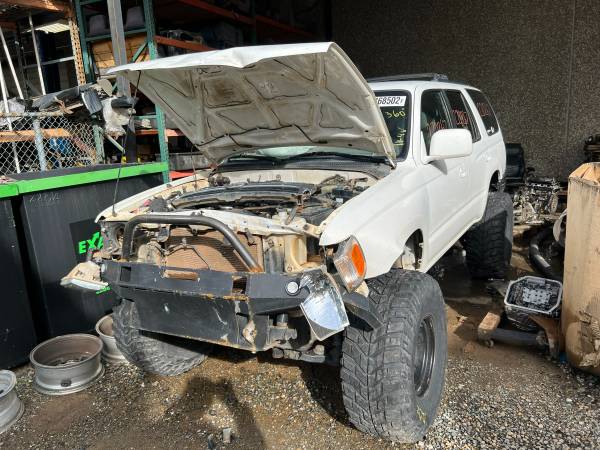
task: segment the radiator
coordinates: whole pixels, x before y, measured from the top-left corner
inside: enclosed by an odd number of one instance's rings
[[[172,228],[170,236],[165,245],[168,252],[164,262],[166,266],[171,267],[193,269],[208,269],[226,272],[245,272],[249,269],[223,235],[217,231],[211,230],[194,235],[187,228]],[[252,246],[248,242],[248,237],[244,234],[238,233],[238,237],[242,243],[249,251],[259,265],[263,266],[262,249],[262,240],[258,237],[254,237]]]

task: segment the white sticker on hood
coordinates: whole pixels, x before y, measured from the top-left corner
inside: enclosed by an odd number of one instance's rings
[[[377,99],[378,106],[404,106],[406,101],[406,96],[378,96]]]

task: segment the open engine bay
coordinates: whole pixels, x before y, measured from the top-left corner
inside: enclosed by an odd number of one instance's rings
[[[201,178],[167,190],[143,201],[135,213],[182,217],[179,223],[140,223],[133,233],[125,233],[123,222],[116,217],[107,217],[101,223],[104,243],[103,258],[120,257],[134,261],[154,264],[169,268],[165,275],[171,277],[186,277],[186,269],[198,270],[208,269],[226,272],[260,271],[293,273],[321,266],[332,255],[333,249],[325,250],[319,247],[318,240],[326,221],[336,209],[369,187],[374,181],[365,175],[344,176],[339,174],[326,177],[317,182],[282,181],[280,175],[269,181],[233,181],[227,176],[218,174],[207,178]],[[199,224],[186,223],[185,217],[210,217],[223,222],[233,231],[259,267],[249,267],[219,230]]]

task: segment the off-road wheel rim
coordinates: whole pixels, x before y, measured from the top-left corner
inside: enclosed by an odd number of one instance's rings
[[[419,398],[428,390],[432,375],[435,357],[435,335],[432,316],[428,316],[421,319],[419,326],[413,358],[414,364],[414,385],[416,394]]]

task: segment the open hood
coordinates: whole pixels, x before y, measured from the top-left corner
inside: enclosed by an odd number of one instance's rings
[[[394,147],[373,93],[365,80],[344,52],[334,42],[243,47],[182,55],[116,67],[108,73],[122,75],[162,109],[186,136],[207,158],[216,163],[236,153],[262,148],[302,145],[344,147],[369,150],[395,161]]]

